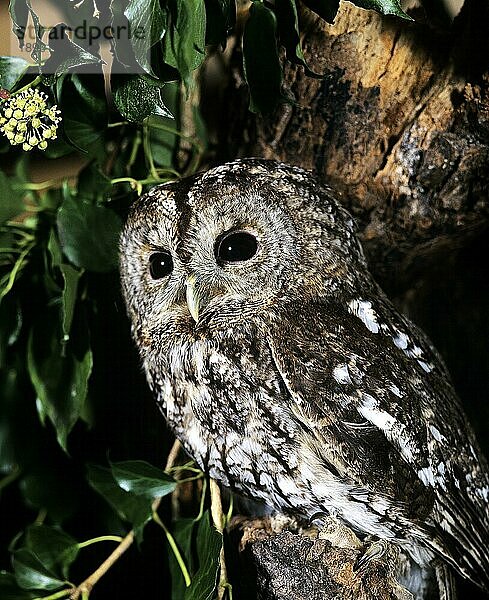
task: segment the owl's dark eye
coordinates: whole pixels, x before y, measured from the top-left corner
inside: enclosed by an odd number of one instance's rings
[[[258,247],[258,243],[256,237],[250,233],[245,231],[236,231],[225,234],[216,241],[215,250],[216,257],[219,261],[226,262],[240,262],[248,260],[256,254]]]
[[[149,266],[151,277],[154,279],[159,279],[168,276],[172,272],[173,268],[173,262],[171,254],[168,252],[156,252],[151,255],[149,259],[150,267]]]

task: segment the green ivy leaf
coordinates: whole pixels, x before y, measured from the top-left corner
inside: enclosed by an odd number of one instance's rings
[[[402,10],[399,0],[353,0],[353,3],[357,6],[361,8],[373,10],[384,15],[393,15],[410,21],[414,20]]]
[[[147,117],[154,115],[165,117],[172,118],[172,115],[165,105],[161,94],[163,85],[159,80],[153,79],[145,75],[132,75],[128,76],[112,76],[112,86],[114,94],[114,102],[117,108],[123,117],[132,122],[141,122]]]
[[[46,266],[44,277],[44,285],[50,297],[59,297],[62,293],[62,279],[59,267],[63,261],[63,257],[60,245],[55,230],[51,229],[46,248],[45,266]]]
[[[82,415],[87,394],[88,381],[92,367],[92,356],[89,345],[87,327],[81,314],[77,314],[76,327],[69,344],[62,344],[62,330],[58,311],[53,306],[44,317],[35,324],[30,333],[27,354],[27,362],[30,378],[38,397],[38,410],[42,421],[47,416],[54,425],[59,443],[66,452],[67,436],[78,419]]]
[[[203,62],[205,55],[206,10],[203,0],[172,0],[169,4],[169,9],[171,14],[172,26],[164,37],[163,44],[163,60],[169,65],[177,69],[187,89],[191,84],[191,72]]]
[[[340,0],[301,0],[308,8],[319,16],[327,22],[332,24],[333,23],[339,8]]]
[[[0,171],[0,225],[21,213],[24,209],[24,205],[22,195],[12,186],[10,181],[3,171]]]
[[[104,150],[100,145],[105,133],[108,120],[108,111],[102,74],[96,76],[87,76],[79,74],[66,75],[58,78],[56,86],[56,94],[59,104],[63,110],[63,119],[62,124],[65,135],[76,147],[93,155]]]
[[[171,82],[166,84],[161,91],[164,103],[173,114],[176,115],[175,119],[171,119],[158,117],[149,117],[146,123],[149,126],[151,151],[155,164],[162,167],[172,167],[174,158],[180,139],[177,133],[179,126],[178,116],[179,112],[178,109],[181,98],[180,83],[176,82]]]
[[[111,469],[96,465],[88,465],[88,474],[87,479],[91,487],[103,497],[123,520],[130,522],[135,530],[138,541],[142,540],[142,534],[145,524],[152,519],[152,500],[146,497],[133,494],[122,489],[114,477],[112,473]]]
[[[166,30],[167,14],[166,9],[162,8],[161,4],[159,0],[129,0],[123,14],[127,17],[130,24],[132,33],[131,42],[133,48],[136,61],[147,74],[154,75],[151,65],[151,48],[164,38]]]
[[[49,58],[42,67],[43,74],[52,74],[56,77],[64,74],[71,69],[84,65],[91,64],[102,64],[101,58],[89,52],[71,40],[64,30],[65,24],[60,24],[53,27],[49,33],[50,47],[51,53]]]
[[[286,49],[287,59],[296,64],[299,64],[303,66],[308,76],[319,76],[309,69],[302,51],[300,41],[298,17],[296,4],[295,0],[283,0],[276,3],[274,8],[277,21],[277,25],[280,42]]]
[[[96,161],[92,161],[79,172],[77,186],[78,197],[79,196],[85,199],[92,200],[95,198],[98,200],[106,200],[111,190],[111,180],[102,171],[98,162]]]
[[[50,141],[47,147],[43,152],[45,157],[49,159],[54,159],[62,157],[73,153],[75,150],[74,146],[66,141],[59,135],[55,140],[50,140]]]
[[[171,493],[176,488],[176,481],[170,476],[160,469],[144,461],[138,460],[127,461],[111,463],[112,474],[120,487],[127,492],[153,500]]]
[[[61,247],[55,231],[54,229],[51,229],[50,234],[48,241],[47,247],[50,259],[51,265],[55,267],[59,268],[63,261],[63,257]]]
[[[61,247],[57,238],[55,231],[51,230],[50,236],[48,242],[48,250],[50,254],[53,267],[58,268],[61,273],[63,281],[63,287],[61,295],[62,307],[62,321],[63,345],[68,342],[76,304],[77,298],[78,285],[82,272],[63,262]]]
[[[13,26],[13,31],[18,39],[19,41],[19,45],[22,49],[29,13],[29,11],[26,0],[10,0],[9,5],[9,11]]]
[[[13,30],[19,41],[20,48],[24,48],[24,40],[29,14],[31,18],[34,28],[36,38],[32,48],[31,56],[37,63],[41,63],[42,54],[47,48],[42,39],[43,28],[40,22],[37,14],[32,8],[30,0],[10,0],[9,6],[9,10],[13,25]]]
[[[148,123],[150,134],[150,142],[153,159],[156,165],[164,167],[171,167],[173,164],[173,159],[180,138],[177,134],[172,132],[176,130],[176,125],[174,121],[168,119],[164,119],[149,117]],[[168,130],[158,127],[159,124],[168,126]]]
[[[78,198],[66,197],[58,212],[57,223],[59,238],[64,253],[75,266],[98,272],[107,272],[117,268],[118,262],[118,243],[122,222],[121,218],[112,210],[103,206],[94,205],[84,200]]]
[[[236,21],[236,2],[229,0],[206,0],[205,4],[206,10],[206,34],[205,41],[206,45],[216,45],[220,44],[224,46],[230,31],[234,28]]]
[[[277,48],[277,26],[275,14],[260,1],[253,1],[250,10],[250,15],[245,24],[243,36],[243,63],[245,76],[250,90],[250,110],[254,112],[269,113],[276,107],[282,97],[282,71]]]
[[[0,56],[0,88],[11,90],[30,66],[28,62],[19,57],[9,56]]]
[[[25,547],[13,553],[12,562],[14,570],[15,580],[20,587],[28,590],[32,589],[41,590],[56,590],[64,586],[65,582],[57,577],[55,573],[45,567],[37,555]]]
[[[182,518],[175,521],[173,525],[172,532],[173,537],[190,572],[193,572],[192,565],[193,565],[192,546],[193,532],[197,525],[197,520],[190,518]],[[169,566],[171,578],[172,590],[172,600],[182,600],[185,596],[186,584],[180,567],[175,557],[173,552],[169,552]]]
[[[35,456],[36,449],[28,455],[30,472],[20,480],[20,488],[27,505],[34,509],[46,511],[51,519],[56,522],[61,522],[73,516],[82,500],[78,495],[80,489],[62,471],[58,462],[55,466],[53,462],[45,463],[39,455]],[[46,443],[36,438],[37,453],[44,454],[40,450]],[[36,465],[35,459],[39,461]]]
[[[59,567],[63,578],[67,578],[69,568],[76,558],[79,550],[79,546],[77,541],[62,530],[44,525],[32,525],[27,529],[25,537],[25,547],[33,553],[47,570],[57,573]]]
[[[193,578],[190,586],[185,590],[185,600],[212,600],[216,586],[220,566],[219,559],[223,541],[222,536],[211,523],[210,518],[209,511],[206,511],[203,516],[198,525],[196,540],[196,545],[197,559],[199,567]]]
[[[63,343],[65,343],[69,341],[71,327],[74,315],[75,306],[77,299],[77,295],[78,285],[81,274],[82,273],[70,265],[61,263],[60,268],[63,278],[64,283],[62,295],[62,321]]]
[[[12,573],[8,573],[4,571],[0,571],[0,598],[3,600],[29,600],[37,596],[37,594],[20,589],[15,579],[15,577]]]

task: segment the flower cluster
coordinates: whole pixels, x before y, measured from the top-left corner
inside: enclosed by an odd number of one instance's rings
[[[47,101],[47,95],[35,88],[28,88],[18,94],[14,94],[4,101],[0,115],[0,130],[8,139],[12,145],[22,144],[22,147],[26,152],[36,147],[45,151],[49,139],[56,139],[58,125],[61,120],[60,113],[56,105],[48,108]]]

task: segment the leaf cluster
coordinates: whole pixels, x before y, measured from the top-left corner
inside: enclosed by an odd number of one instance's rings
[[[215,589],[219,567],[219,555],[222,545],[222,537],[212,525],[208,511],[201,511],[195,519],[179,519],[174,523],[175,537],[170,533],[155,511],[155,502],[175,490],[178,482],[166,473],[146,462],[138,460],[113,463],[108,467],[88,465],[88,483],[109,504],[122,520],[131,524],[136,538],[141,544],[145,525],[152,520],[161,525],[171,543],[174,554],[170,566],[173,582],[173,597],[190,600],[201,599],[211,597]],[[106,535],[79,542],[58,526],[50,526],[37,523],[29,526],[14,539],[10,545],[12,572],[0,571],[0,597],[8,599],[63,598],[78,594],[79,588],[69,580],[71,568],[85,548],[104,542],[125,543],[122,537]]]
[[[151,185],[178,176],[176,160],[182,138],[178,113],[180,87],[170,83],[165,90],[165,101],[173,107],[175,118],[149,118],[142,125],[121,121],[108,128],[108,111],[103,88],[97,75],[72,73],[53,82],[67,102],[78,101],[78,110],[64,109],[65,139],[50,145],[43,163],[13,148],[4,148],[4,167],[0,173],[0,498],[3,517],[0,531],[0,598],[66,597],[108,556],[107,543],[122,539],[131,528],[141,549],[130,550],[129,560],[140,568],[149,587],[187,586],[181,570],[185,567],[190,591],[201,564],[220,553],[220,539],[205,512],[186,531],[193,543],[179,550],[180,542],[172,539],[171,528],[179,529],[179,522],[168,524],[168,503],[162,505],[164,516],[155,514],[153,500],[170,494],[177,482],[147,461],[162,463],[171,440],[148,395],[131,342],[117,274],[119,233],[127,210],[138,194]],[[67,158],[78,165],[77,177],[56,176],[33,183],[32,170]],[[194,170],[207,140],[195,138],[184,156],[185,169]],[[20,81],[26,74],[17,60],[4,59],[3,65],[10,65],[9,81]],[[117,578],[126,590],[137,584],[138,577],[129,569]],[[119,457],[136,456],[147,460],[115,462],[105,468],[108,452]],[[217,576],[206,567],[208,587],[214,589]],[[199,544],[215,546],[199,559]],[[96,589],[105,590],[103,581]]]
[[[88,152],[74,151],[81,169],[76,178],[58,178],[32,183],[31,171],[36,162],[13,149],[5,154],[12,167],[0,172],[0,501],[3,515],[11,515],[0,529],[3,550],[0,579],[0,598],[65,597],[93,568],[93,552],[103,561],[102,550],[80,550],[89,544],[86,538],[103,541],[124,537],[130,527],[143,552],[143,531],[151,521],[164,528],[163,534],[149,533],[151,545],[161,547],[152,560],[165,566],[153,569],[160,586],[186,586],[181,570],[184,566],[190,591],[203,561],[219,555],[220,539],[205,513],[184,528],[192,544],[172,538],[170,528],[180,529],[178,522],[168,526],[168,504],[163,518],[154,513],[154,500],[170,494],[177,482],[147,461],[118,461],[105,468],[107,451],[119,456],[146,457],[161,464],[170,439],[148,396],[129,337],[129,326],[120,294],[117,271],[119,234],[128,205],[151,183],[163,182],[176,173],[174,160],[182,138],[176,121],[150,119],[141,125],[124,122],[97,132],[98,140],[87,143]],[[99,99],[96,76],[74,74],[70,79],[70,91]],[[95,118],[89,110],[72,115],[71,131],[76,131],[77,145],[81,145],[88,130],[83,127],[85,117]],[[205,139],[190,147],[189,168],[198,161]],[[198,559],[198,544],[218,549]],[[140,404],[152,411],[142,424],[133,416],[142,414]],[[206,567],[208,587],[214,589],[217,576]],[[173,86],[169,101],[177,105],[178,87]],[[173,552],[180,558],[172,563]]]
[[[79,39],[75,41],[66,33],[75,30],[80,21],[80,11],[66,11],[67,23],[59,23],[49,28],[42,25],[29,0],[10,0],[10,12],[14,30],[22,47],[28,23],[33,23],[35,37],[31,57],[37,64],[46,81],[53,82],[57,100],[63,104],[64,79],[74,73],[103,66],[98,47],[91,37],[92,27],[96,33],[95,42],[109,27],[113,60],[110,82],[115,106],[124,119],[137,123],[152,115],[172,117],[171,109],[165,101],[162,91],[168,82],[182,81],[188,91],[193,83],[193,73],[204,61],[206,50],[224,49],[230,35],[242,29],[243,68],[250,95],[250,110],[268,113],[280,102],[291,100],[283,91],[283,66],[280,57],[283,48],[286,60],[303,66],[307,75],[318,76],[308,66],[301,48],[299,10],[302,5],[329,23],[333,23],[339,8],[339,0],[253,0],[236,11],[236,3],[230,0],[140,0],[116,1],[109,3],[107,11],[84,12],[84,39],[88,38],[87,48]],[[384,14],[410,19],[402,9],[399,0],[353,0],[357,6]],[[102,120],[103,108],[90,103],[82,92],[82,98]],[[71,99],[81,89],[67,81],[67,94]],[[13,82],[6,79],[2,86],[10,90]],[[83,8],[90,2],[83,0],[75,5]],[[17,69],[26,68],[27,62],[17,64]],[[129,32],[128,36],[119,32]]]

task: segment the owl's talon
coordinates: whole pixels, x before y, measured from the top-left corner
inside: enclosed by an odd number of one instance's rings
[[[386,553],[388,548],[388,543],[384,540],[377,540],[368,545],[368,546],[364,553],[359,556],[355,563],[353,567],[353,572],[363,571],[366,569],[372,560],[381,560]]]
[[[362,548],[362,543],[351,529],[340,520],[332,516],[327,516],[323,521],[320,527],[318,537],[321,539],[326,539],[335,547],[341,548],[356,549]]]

